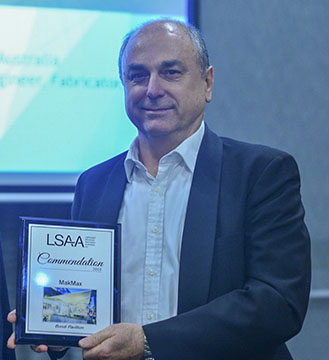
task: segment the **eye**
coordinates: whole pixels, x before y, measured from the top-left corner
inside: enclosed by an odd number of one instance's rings
[[[166,71],[168,72],[167,73],[170,75],[173,75],[179,73],[179,71],[178,70],[170,69]]]
[[[167,69],[163,71],[163,75],[167,78],[170,79],[177,79],[182,75],[181,71],[180,71],[176,69]]]
[[[131,81],[137,83],[144,81],[148,76],[148,74],[146,72],[142,71],[138,72],[133,72],[128,74],[128,78],[130,82]]]

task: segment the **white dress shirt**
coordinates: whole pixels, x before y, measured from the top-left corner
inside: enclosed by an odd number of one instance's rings
[[[177,315],[179,264],[182,237],[189,194],[197,156],[204,132],[204,122],[200,128],[191,136],[169,153],[160,159],[157,177],[153,177],[138,159],[138,139],[133,142],[128,152],[125,162],[125,169],[128,181],[125,191],[118,222],[122,224],[121,307],[121,321],[143,325]]]

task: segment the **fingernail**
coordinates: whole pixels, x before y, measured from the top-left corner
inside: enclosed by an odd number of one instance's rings
[[[89,346],[88,345],[89,342],[87,338],[84,338],[79,341],[79,345],[83,347],[85,346]]]

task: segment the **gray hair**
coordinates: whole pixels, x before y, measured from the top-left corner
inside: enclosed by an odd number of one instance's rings
[[[122,63],[122,59],[125,51],[130,40],[142,30],[149,25],[154,23],[161,22],[168,22],[173,23],[181,27],[190,38],[197,52],[196,59],[198,65],[202,76],[204,75],[206,71],[209,66],[209,57],[207,48],[204,40],[201,35],[200,31],[192,25],[188,24],[179,21],[168,19],[163,20],[159,20],[147,22],[138,27],[127,34],[124,39],[120,49],[118,61],[119,73],[120,78],[123,83]]]

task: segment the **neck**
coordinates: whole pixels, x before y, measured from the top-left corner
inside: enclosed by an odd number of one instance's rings
[[[199,129],[198,128],[186,136],[175,136],[177,137],[169,136],[160,136],[154,137],[150,136],[146,136],[142,133],[140,131],[138,137],[139,151],[139,159],[144,165],[152,176],[156,177],[158,170],[160,159],[178,146],[186,139]]]
[[[168,144],[167,142],[156,140],[158,141],[150,141],[150,138],[146,142],[144,137],[139,135],[138,137],[139,145],[139,157],[140,161],[144,164],[148,171],[152,176],[156,177],[158,170],[160,159],[171,151],[179,145],[173,144]]]

